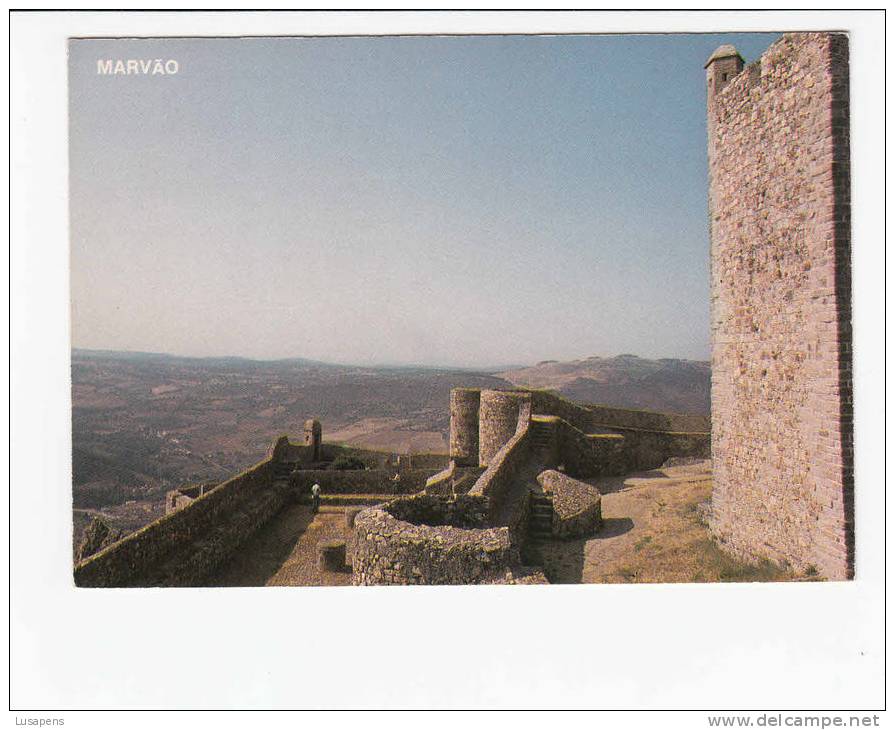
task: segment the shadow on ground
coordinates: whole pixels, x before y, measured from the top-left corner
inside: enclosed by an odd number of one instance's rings
[[[262,586],[267,584],[280,570],[295,549],[298,542],[315,517],[309,507],[299,504],[285,506],[268,524],[241,547],[235,556],[218,569],[207,581],[208,586]]]
[[[540,567],[549,581],[555,584],[582,583],[585,560],[585,546],[590,541],[614,538],[633,530],[634,522],[626,517],[603,519],[603,526],[599,532],[585,538],[566,540],[554,540],[537,545],[529,545],[525,552],[525,560],[531,565]]]

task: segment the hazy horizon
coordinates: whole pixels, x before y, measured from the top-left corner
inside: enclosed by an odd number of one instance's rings
[[[184,355],[167,352],[136,350],[118,350],[102,348],[85,348],[72,346],[72,353],[96,355],[104,354],[113,355],[160,357],[176,359],[216,360],[243,360],[260,363],[272,363],[294,361],[305,361],[316,364],[340,367],[377,368],[388,369],[415,368],[437,370],[452,370],[489,373],[505,371],[518,368],[525,368],[548,362],[565,362],[582,361],[594,358],[609,360],[625,357],[632,357],[648,360],[661,360],[666,359],[683,360],[691,362],[711,362],[708,358],[701,359],[685,358],[647,358],[635,353],[618,353],[614,355],[594,355],[563,361],[548,357],[529,362],[511,362],[477,366],[448,365],[439,363],[389,362],[356,362],[324,361],[296,356],[276,358],[258,358],[232,354],[210,355]]]
[[[72,347],[76,349],[266,360],[299,358],[334,364],[450,368],[486,370],[630,353],[646,358],[709,359],[709,298],[704,63],[718,44],[733,43],[750,62],[779,34],[330,38],[82,39],[70,41],[70,134]],[[98,59],[175,59],[174,75],[99,75]]]

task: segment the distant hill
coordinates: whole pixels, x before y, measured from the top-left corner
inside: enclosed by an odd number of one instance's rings
[[[709,363],[677,360],[648,360],[629,355],[569,362],[545,361],[533,366],[500,373],[418,367],[363,367],[329,364],[300,359],[260,361],[232,357],[196,358],[133,352],[124,353],[75,350],[72,354],[73,496],[76,545],[82,529],[93,515],[99,515],[113,527],[128,532],[163,514],[165,491],[183,483],[222,480],[262,458],[273,437],[284,432],[300,438],[305,418],[321,418],[325,440],[403,453],[448,451],[449,390],[457,386],[506,389],[515,385],[555,389],[573,400],[673,412],[708,413]]]
[[[622,407],[682,413],[706,414],[710,413],[710,362],[673,359],[651,360],[628,354],[624,354],[612,358],[592,357],[586,359],[566,362],[548,360],[531,367],[516,369],[494,374],[518,386],[554,390],[573,400]]]

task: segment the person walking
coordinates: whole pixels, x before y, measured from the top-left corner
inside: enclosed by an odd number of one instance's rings
[[[317,513],[319,509],[320,499],[320,485],[315,482],[311,488],[312,504],[312,509],[313,513]]]

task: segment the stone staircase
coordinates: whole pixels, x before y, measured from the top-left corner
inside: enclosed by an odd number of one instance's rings
[[[555,428],[555,424],[551,421],[543,421],[532,419],[530,426],[531,450],[532,458],[539,463],[546,465],[554,460]]]
[[[541,542],[551,539],[552,533],[553,497],[542,493],[530,492],[530,512],[528,526],[528,540],[534,542]]]

